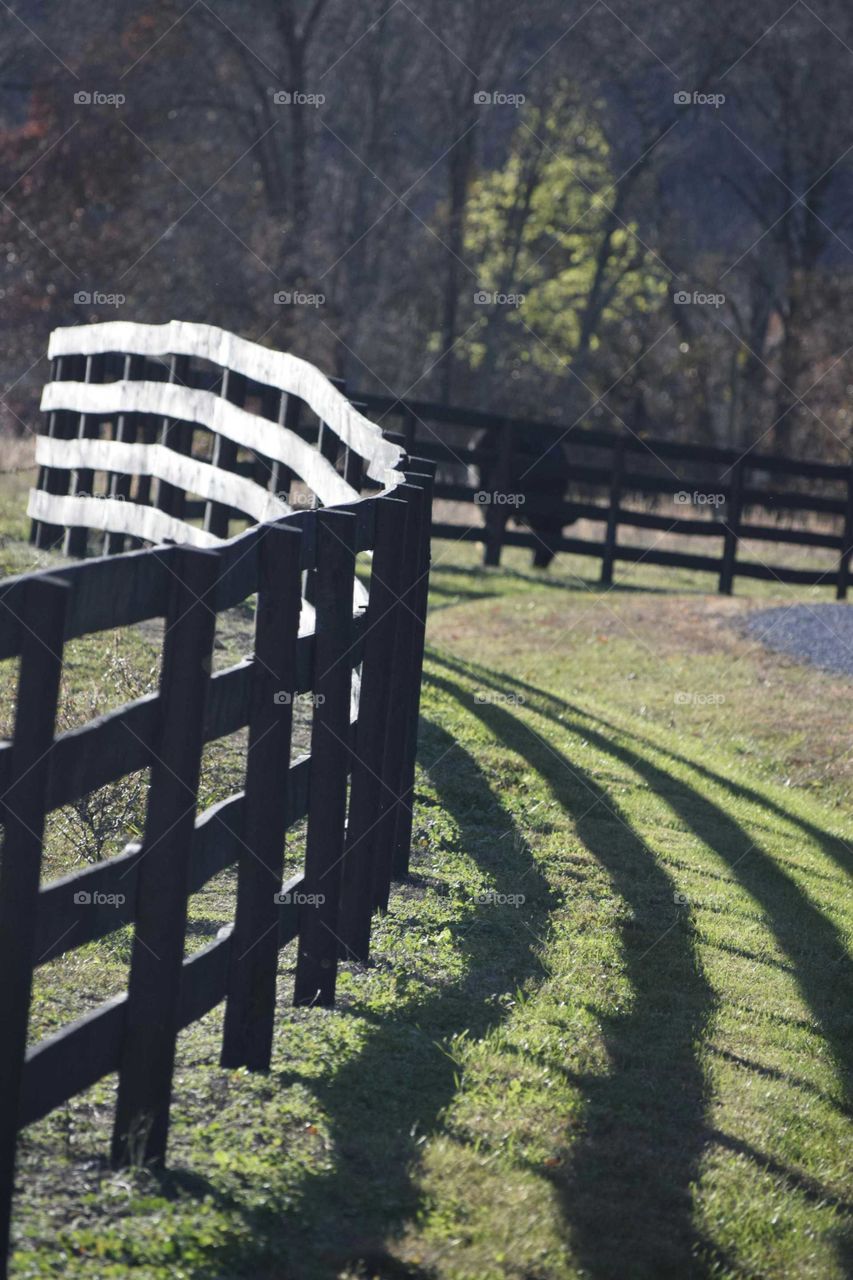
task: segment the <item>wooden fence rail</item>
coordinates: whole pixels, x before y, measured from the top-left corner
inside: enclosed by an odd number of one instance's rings
[[[485,564],[498,564],[504,545],[532,548],[536,564],[546,564],[558,550],[601,559],[601,583],[609,584],[618,560],[694,569],[716,574],[719,592],[731,593],[736,577],[835,587],[837,598],[846,599],[853,548],[853,467],[726,448],[642,437],[627,430],[608,431],[575,425],[565,430],[551,424],[420,401],[400,401],[387,396],[359,393],[356,400],[385,428],[400,428],[391,438],[438,465],[435,498],[483,505],[484,523],[450,523],[437,517],[433,524],[433,537],[472,540],[483,544]],[[738,555],[745,540],[823,549],[835,553],[835,563],[826,569],[765,563],[755,551],[749,559]],[[666,533],[719,541],[717,555],[662,548],[658,543]],[[620,527],[654,530],[660,537],[646,546],[618,542]],[[564,530],[579,518],[601,523],[601,538],[567,536]],[[668,500],[679,508],[676,515],[648,508]]]
[[[39,439],[41,472],[30,501],[35,543],[84,553],[100,530],[107,555],[0,582],[0,657],[20,661],[14,738],[0,745],[0,790],[4,836],[0,875],[0,1022],[5,1032],[0,1054],[0,1232],[7,1257],[17,1133],[111,1073],[119,1077],[111,1151],[114,1162],[165,1160],[177,1033],[225,1000],[222,1064],[268,1068],[273,1041],[279,950],[296,942],[296,1003],[332,1004],[339,959],[367,959],[372,917],[407,866],[428,571],[432,465],[408,458],[312,367],[202,326],[107,325],[58,332],[51,341],[55,380],[44,390],[48,433]],[[70,731],[56,733],[56,714],[65,643],[72,639],[157,618],[166,622],[159,690]],[[40,887],[45,820],[52,811],[142,768],[151,770],[143,838],[123,853]],[[42,1041],[26,1044],[33,973],[43,964],[132,923],[134,930],[128,989]],[[188,898],[229,865],[237,869],[236,919],[212,942],[184,958]],[[249,731],[244,787],[200,814],[196,810],[203,747],[244,727]],[[222,671],[210,670],[217,616],[256,596],[253,656]],[[292,701],[304,692],[315,695],[310,751],[291,761]],[[307,818],[305,870],[283,883],[286,833]],[[298,414],[314,414],[323,453],[293,430]],[[165,539],[179,544],[126,551],[125,543]],[[166,380],[151,379],[153,357],[165,360]],[[258,522],[229,537],[232,520]]]

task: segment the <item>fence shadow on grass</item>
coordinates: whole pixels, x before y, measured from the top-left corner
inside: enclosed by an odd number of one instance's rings
[[[443,610],[454,607],[461,603],[477,602],[498,597],[499,593],[485,588],[481,591],[466,589],[462,587],[456,589],[452,587],[431,582],[429,590],[430,600],[430,613],[434,614]]]
[[[497,894],[511,894],[524,884],[523,929],[516,909],[477,902],[459,924],[449,926],[465,964],[464,975],[422,995],[389,1001],[388,1012],[378,1013],[343,1004],[332,1017],[353,1017],[368,1025],[363,1047],[339,1068],[332,1061],[321,1074],[274,1066],[269,1082],[274,1092],[296,1086],[309,1091],[328,1124],[333,1164],[302,1174],[296,1186],[268,1187],[269,1203],[261,1209],[252,1203],[256,1195],[225,1191],[215,1180],[180,1166],[149,1172],[150,1188],[167,1197],[210,1203],[249,1230],[220,1238],[214,1253],[198,1262],[194,1275],[326,1277],[346,1273],[382,1276],[382,1280],[417,1280],[428,1275],[388,1254],[384,1243],[418,1214],[421,1196],[413,1172],[422,1140],[440,1128],[440,1116],[458,1088],[455,1065],[442,1047],[453,1035],[464,1032],[477,1039],[505,1017],[504,1006],[495,997],[515,994],[524,983],[543,974],[538,950],[556,901],[522,839],[501,838],[515,834],[515,825],[476,760],[440,725],[423,720],[419,755],[439,796],[437,804],[458,825],[460,849],[472,855]],[[408,883],[416,894],[425,882],[415,870]],[[302,1016],[315,1020],[330,1015],[311,1009]],[[288,1036],[286,1017],[278,1036]]]
[[[352,1015],[369,1024],[363,1048],[341,1067],[318,1076],[287,1068],[273,1073],[275,1087],[304,1086],[315,1097],[319,1113],[327,1117],[334,1164],[327,1172],[305,1174],[292,1203],[278,1216],[268,1212],[247,1214],[238,1201],[224,1201],[204,1179],[168,1175],[192,1195],[210,1195],[250,1220],[257,1247],[266,1259],[275,1250],[288,1274],[299,1276],[335,1275],[360,1265],[372,1276],[416,1278],[420,1273],[407,1263],[404,1267],[386,1252],[383,1242],[416,1216],[421,1198],[412,1172],[423,1140],[439,1127],[440,1115],[457,1090],[456,1068],[440,1043],[463,1030],[477,1039],[503,1018],[503,1007],[494,998],[541,974],[538,939],[546,929],[553,903],[551,892],[523,842],[495,837],[514,832],[514,825],[474,758],[438,724],[422,721],[420,755],[439,796],[439,803],[460,828],[460,848],[472,854],[497,893],[514,893],[523,879],[525,928],[518,928],[517,911],[478,903],[459,927],[450,926],[466,966],[463,978],[376,1015],[351,1006]],[[345,1005],[336,1016],[349,1016]]]
[[[701,841],[714,851],[765,914],[768,925],[790,965],[792,973],[833,1054],[844,1099],[840,1109],[848,1111],[853,1079],[853,1047],[848,1032],[850,1003],[853,998],[853,976],[842,936],[830,920],[811,902],[768,852],[755,843],[732,815],[691,786],[614,741],[615,726],[538,687],[514,678],[433,655],[433,659],[494,689],[524,691],[536,714],[566,730],[574,730],[597,748],[630,765],[653,789],[666,795],[667,803]],[[753,1163],[783,1177],[792,1188],[801,1187],[806,1181],[830,1203],[838,1199],[797,1170],[780,1167],[765,1153],[753,1152]],[[762,795],[649,743],[649,747],[682,763],[713,782],[725,782],[730,793],[763,805]],[[812,835],[838,863],[837,839],[772,803],[766,807]],[[840,1257],[853,1256],[850,1234],[840,1231],[836,1242]],[[723,1136],[707,1130],[707,1139],[725,1144]],[[498,708],[490,708],[493,722],[507,713]],[[542,744],[550,756],[555,754],[550,744]],[[597,721],[604,731],[591,727]]]
[[[647,738],[648,745],[669,758],[686,766],[713,784],[722,787],[738,798],[744,799],[771,812],[788,824],[795,826],[821,847],[828,857],[837,864],[840,869],[849,875],[853,873],[853,847],[841,838],[826,831],[801,816],[790,811],[769,797],[758,792],[746,785],[717,772],[698,762],[670,750],[657,747]],[[607,721],[599,720],[605,729],[611,728]]]
[[[703,1147],[715,1138],[706,1125],[707,1088],[696,1053],[715,1003],[674,907],[673,884],[597,783],[505,708],[475,701],[469,682],[496,689],[526,689],[537,713],[565,728],[581,728],[584,737],[633,767],[673,803],[673,777],[615,744],[610,733],[572,722],[579,709],[529,685],[432,655],[448,674],[430,681],[482,722],[548,782],[557,800],[578,819],[578,833],[633,911],[622,940],[633,999],[627,1012],[601,1022],[612,1071],[605,1077],[568,1076],[585,1093],[587,1127],[566,1165],[551,1172],[578,1260],[591,1277],[703,1276],[716,1263],[736,1269],[695,1229],[690,1193]],[[498,892],[514,892],[522,878],[531,910],[527,930],[511,927],[496,946],[494,907],[478,907],[457,933],[467,966],[463,979],[377,1013],[351,1012],[369,1026],[361,1049],[340,1067],[318,1075],[285,1069],[271,1076],[271,1087],[308,1089],[328,1122],[333,1165],[301,1175],[300,1183],[261,1211],[240,1193],[228,1194],[202,1177],[178,1170],[162,1175],[163,1189],[214,1202],[249,1225],[253,1240],[251,1255],[236,1241],[230,1275],[268,1275],[271,1258],[280,1259],[281,1273],[314,1278],[363,1267],[384,1280],[425,1280],[428,1273],[395,1261],[383,1244],[414,1219],[422,1205],[413,1170],[423,1137],[440,1131],[441,1114],[456,1092],[455,1067],[437,1043],[466,1028],[474,1038],[488,1033],[503,1017],[501,1006],[490,999],[542,974],[536,935],[543,936],[555,901],[524,844],[494,840],[494,832],[512,832],[514,822],[473,757],[438,724],[424,722],[420,760],[428,768],[442,807],[459,824],[461,847],[474,856]],[[715,807],[678,779],[685,820],[719,852],[741,830],[726,817],[721,836]],[[797,1173],[780,1167],[770,1171],[796,1185]],[[785,894],[776,909],[795,905]],[[745,847],[741,837],[729,849]]]
[[[596,746],[629,763],[654,787],[666,786],[667,801],[676,813],[719,857],[764,912],[775,939],[791,965],[802,995],[818,1022],[832,1050],[847,1100],[853,1099],[853,1045],[848,1032],[849,1011],[853,997],[853,970],[841,932],[805,895],[774,858],[756,843],[729,812],[680,779],[674,788],[671,776],[635,753],[615,744],[611,735],[618,732],[617,727],[548,692],[512,677],[479,670],[476,677],[496,688],[506,685],[525,690],[540,703],[536,713],[564,728],[575,729]],[[685,765],[701,777],[725,787],[734,798],[745,799],[768,810],[797,827],[818,843],[843,871],[850,851],[846,843],[785,809],[753,789],[647,741],[650,749]],[[589,728],[596,721],[602,729]]]
[[[695,1050],[714,1008],[714,994],[697,965],[692,939],[686,932],[674,900],[674,884],[597,781],[502,706],[471,702],[484,724],[546,781],[561,808],[575,816],[579,838],[607,873],[615,891],[631,909],[621,936],[626,974],[632,992],[628,1011],[612,1017],[596,1012],[612,1069],[606,1076],[570,1077],[581,1086],[586,1102],[585,1132],[564,1167],[553,1175],[581,1267],[592,1277],[700,1276],[706,1273],[705,1260],[725,1261],[694,1226],[690,1191],[706,1141],[707,1086]],[[457,685],[433,675],[430,682],[459,698]],[[448,668],[457,666],[432,653],[431,660]]]
[[[582,586],[592,595],[611,595],[616,588],[611,584],[602,583],[598,575],[585,577],[578,573],[564,573],[549,576],[544,570],[525,570],[511,568],[504,564],[489,568],[479,565],[469,566],[442,562],[440,551],[433,559],[434,572],[466,578],[475,582],[488,583],[492,575],[513,580],[540,588],[550,588],[564,592],[568,588]],[[672,587],[659,586],[620,580],[618,584],[618,593],[639,594],[672,595]],[[700,595],[707,594],[700,588],[679,587],[680,593],[690,595]],[[472,592],[472,596],[478,597],[480,593]],[[433,544],[440,546],[440,542]]]

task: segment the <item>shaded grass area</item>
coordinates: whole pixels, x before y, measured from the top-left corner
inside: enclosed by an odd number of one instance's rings
[[[110,1171],[105,1164],[114,1082],[109,1080],[28,1131],[21,1146],[15,1277],[266,1278],[446,1277],[450,1280],[562,1280],[569,1277],[842,1276],[851,1264],[851,944],[849,774],[842,752],[821,755],[819,745],[850,713],[847,684],[769,657],[731,624],[753,601],[706,602],[692,579],[678,596],[662,594],[674,574],[639,573],[613,593],[601,593],[560,561],[546,585],[510,555],[506,571],[482,572],[465,549],[438,546],[422,729],[412,878],[394,891],[367,967],[344,966],[336,1011],[290,1008],[294,953],[283,951],[274,1068],[267,1077],[219,1069],[220,1010],[180,1036],[169,1172]],[[119,937],[44,971],[36,1022],[64,1021],[83,980],[108,992],[124,982],[126,957]],[[227,872],[192,902],[189,947],[200,946],[233,911],[233,880]],[[233,741],[211,758],[208,801],[239,776],[242,746]],[[244,633],[238,620],[220,659],[239,658]],[[136,638],[146,662],[155,637]]]
[[[851,1209],[843,1189],[843,1157],[849,1122],[851,977],[844,943],[849,944],[849,915],[842,913],[840,929],[811,903],[800,885],[761,848],[750,823],[737,824],[704,788],[688,785],[692,768],[661,768],[654,762],[659,750],[644,754],[613,725],[605,737],[595,728],[596,718],[527,685],[526,703],[544,724],[523,727],[503,707],[480,703],[480,714],[548,780],[563,809],[580,813],[576,827],[588,851],[609,871],[612,887],[631,911],[623,923],[624,959],[633,997],[629,1013],[616,1008],[601,1020],[613,1071],[581,1082],[588,1099],[588,1124],[563,1187],[581,1261],[595,1274],[678,1275],[687,1270],[738,1272],[737,1251],[704,1230],[693,1196],[704,1161],[714,1149],[741,1156],[800,1196],[805,1237],[815,1232],[809,1209]],[[795,1098],[785,1099],[785,1120],[776,1134],[796,1157],[792,1166],[747,1140],[739,1133],[746,1117],[736,1111],[734,1124],[718,1129],[711,1118],[720,1104],[705,1046],[732,1017],[729,998],[747,993],[762,965],[780,972],[762,977],[762,989],[794,984],[812,1016],[802,1019],[810,1034],[788,1047],[805,1065],[815,1050],[814,1033],[822,1037],[821,1057],[828,1051],[839,1082],[829,1105],[842,1119],[835,1122],[837,1191],[799,1167],[806,1128]],[[656,857],[625,818],[637,804],[616,805],[585,771],[559,753],[545,737],[548,721],[571,730],[586,744],[631,767],[650,796],[664,799],[673,817],[734,874],[713,870],[693,861]],[[769,1037],[756,1034],[735,1011],[736,1043],[762,1056]],[[723,1048],[717,1056],[779,1082],[786,1076]],[[520,685],[509,677],[499,681],[475,667],[477,677],[496,692]],[[768,1263],[759,1249],[754,1260],[759,1274]],[[708,871],[719,883],[708,893]],[[815,1094],[809,1082],[797,1082],[808,1093]],[[769,923],[775,946],[764,936]],[[752,1112],[749,1123],[767,1119]],[[712,981],[715,969],[725,981]]]

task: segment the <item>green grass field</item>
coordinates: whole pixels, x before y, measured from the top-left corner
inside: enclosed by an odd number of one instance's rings
[[[445,1280],[566,1280],[577,1277],[843,1277],[853,1267],[851,1097],[853,1050],[851,748],[853,684],[773,655],[743,636],[737,621],[754,607],[832,596],[764,587],[729,601],[705,594],[714,584],[696,575],[636,568],[604,594],[590,581],[596,565],[562,558],[543,579],[511,552],[502,570],[479,569],[472,548],[436,543],[411,876],[376,925],[370,966],[343,966],[335,1011],[292,1009],[293,948],[281,952],[280,1018],[269,1076],[219,1068],[220,1009],[180,1036],[168,1173],[111,1170],[106,1162],[115,1080],[108,1080],[26,1132],[21,1141],[13,1275],[186,1280],[304,1280],[417,1277]],[[39,1036],[124,986],[129,940],[121,933],[40,970],[32,1028]],[[157,665],[158,635],[142,632],[78,643],[65,698],[85,698],[107,645],[141,676]],[[233,913],[233,877],[227,872],[191,901],[188,951],[206,942]],[[239,786],[241,741],[219,745],[209,757],[205,803]],[[31,558],[16,526],[1,543],[5,573],[20,570]],[[246,647],[247,621],[235,616],[223,624],[223,663]],[[50,875],[72,868],[59,828],[48,843]],[[287,857],[298,864],[298,835]]]

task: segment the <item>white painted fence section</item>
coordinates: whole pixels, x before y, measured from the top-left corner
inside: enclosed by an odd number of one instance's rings
[[[47,413],[62,411],[82,415],[79,435],[71,439],[51,434],[38,436],[36,458],[42,468],[152,478],[199,498],[228,507],[259,523],[280,517],[292,510],[282,496],[246,477],[169,447],[168,436],[158,442],[140,443],[91,436],[84,429],[87,415],[106,423],[127,414],[140,414],[159,422],[187,423],[205,429],[288,469],[325,507],[352,502],[361,496],[320,451],[291,429],[233,403],[212,391],[162,381],[120,379],[106,382],[52,381],[45,385],[40,406]],[[392,490],[405,479],[398,467],[404,451],[383,437],[381,429],[358,412],[320,370],[301,358],[268,349],[212,326],[179,321],[158,325],[119,321],[57,329],[50,337],[49,358],[118,354],[152,358],[185,357],[205,361],[300,400],[348,448],[362,459],[367,477]],[[218,546],[225,539],[146,502],[82,493],[72,484],[70,493],[55,494],[44,488],[30,490],[28,516],[47,525],[83,528],[133,537],[150,543],[175,542],[204,547]],[[302,629],[310,629],[314,610],[304,601]],[[356,581],[355,606],[366,603],[366,590]]]

